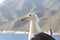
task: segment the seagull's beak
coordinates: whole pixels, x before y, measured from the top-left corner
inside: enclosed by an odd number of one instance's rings
[[[28,18],[22,18],[19,20],[24,21]]]

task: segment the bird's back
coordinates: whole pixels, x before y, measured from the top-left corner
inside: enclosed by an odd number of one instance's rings
[[[30,40],[55,40],[53,37],[47,34],[42,32],[42,33],[37,34],[34,36],[35,37]]]

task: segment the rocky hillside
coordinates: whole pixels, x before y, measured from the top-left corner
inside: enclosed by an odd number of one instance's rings
[[[36,13],[38,16],[40,20],[39,22],[39,26],[43,29],[42,30],[46,31],[50,29],[51,29],[55,32],[59,32],[60,28],[59,30],[60,26],[60,24],[59,26],[60,22],[59,19],[60,21],[59,15],[60,17],[60,0],[7,0],[5,1],[1,4],[0,5],[0,30],[12,30],[16,31],[17,30],[24,31],[28,31],[29,27],[29,21],[21,22],[20,19],[21,17],[27,14],[32,11]]]

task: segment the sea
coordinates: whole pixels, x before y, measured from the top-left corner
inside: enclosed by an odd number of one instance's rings
[[[28,40],[28,34],[0,34],[0,40]],[[60,40],[60,36],[58,35],[54,35],[56,36],[52,36],[57,40]]]

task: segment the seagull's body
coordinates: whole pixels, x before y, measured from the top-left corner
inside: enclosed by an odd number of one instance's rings
[[[38,17],[35,13],[31,13],[25,16],[25,17],[21,19],[21,21],[28,20],[30,20],[30,25],[29,36],[28,40],[56,40],[54,38],[47,34],[42,31],[39,26],[38,23],[39,22]]]

